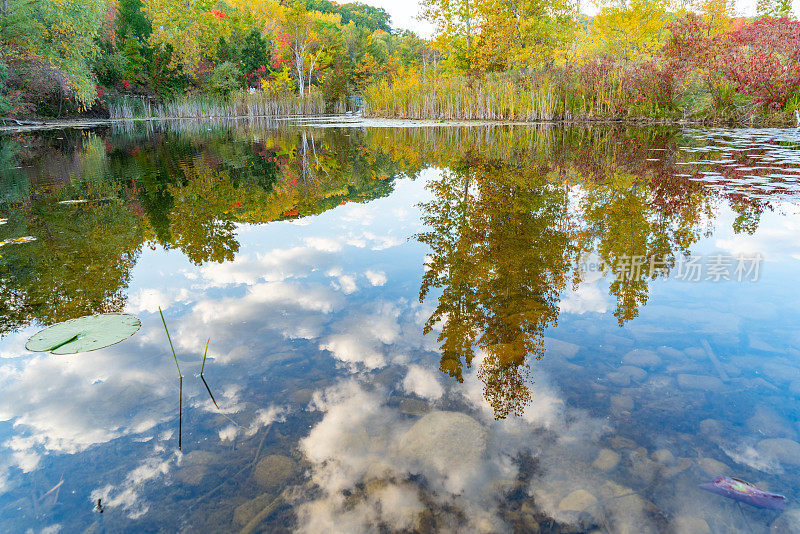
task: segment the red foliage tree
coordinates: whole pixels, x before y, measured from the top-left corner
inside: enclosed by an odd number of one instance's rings
[[[785,106],[786,102],[796,91],[800,90],[800,22],[786,18],[774,19],[764,19],[757,20],[728,35],[729,46],[722,69],[726,76],[737,83],[741,92],[755,95],[758,101],[764,102],[774,109],[779,109]]]
[[[757,102],[762,102],[772,109],[782,109],[790,97],[800,89],[800,22],[785,18],[775,19],[760,19],[734,30],[714,36],[710,35],[709,26],[693,13],[672,22],[669,26],[671,37],[664,51],[678,69],[697,68],[706,70],[709,76],[721,76],[736,84],[738,92],[755,96]]]

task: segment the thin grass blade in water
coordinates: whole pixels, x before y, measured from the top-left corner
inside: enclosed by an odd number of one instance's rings
[[[212,401],[217,409],[219,409],[219,407],[209,387],[202,374],[200,376],[209,394]]]
[[[168,339],[170,346],[179,375],[182,380],[182,375],[177,359],[171,339],[164,317],[160,307],[159,306],[159,311]]]
[[[179,382],[179,430],[178,441],[179,451],[183,450],[182,449],[182,377],[180,377]]]

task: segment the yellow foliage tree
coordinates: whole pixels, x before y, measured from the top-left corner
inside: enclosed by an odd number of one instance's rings
[[[624,60],[652,57],[662,48],[667,36],[667,31],[664,27],[672,7],[671,0],[633,0],[628,4],[621,6],[617,4],[603,6],[588,29],[582,52],[592,55],[599,53],[606,53]]]
[[[194,0],[176,2],[172,0],[143,0],[143,10],[152,23],[153,31],[149,38],[150,45],[155,47],[172,48],[172,65],[181,64],[189,70],[194,69],[202,57],[200,36],[201,26]]]
[[[735,12],[735,0],[698,0],[697,7],[702,15],[701,18],[710,26],[709,31],[711,36],[726,32],[730,28]]]
[[[476,28],[476,4],[481,0],[423,0],[421,5],[423,17],[433,23],[435,27],[434,43],[437,49],[445,55],[450,65],[465,70],[470,70],[472,61],[474,32]]]
[[[306,93],[306,85],[310,86],[311,81],[314,71],[323,65],[326,57],[325,52],[332,40],[331,31],[340,24],[341,18],[337,15],[328,15],[317,12],[308,12],[300,5],[295,5],[286,11],[282,24],[282,30],[290,39],[289,46],[292,54],[293,70],[296,77],[299,94],[302,99]]]
[[[476,46],[476,61],[482,70],[503,70],[510,69],[523,70],[556,60],[559,52],[565,49],[567,44],[572,42],[577,20],[577,7],[571,0],[481,0],[475,5],[480,21],[479,37]]]

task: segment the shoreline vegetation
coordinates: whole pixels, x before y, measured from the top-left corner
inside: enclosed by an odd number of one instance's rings
[[[715,109],[711,95],[697,90],[678,96],[669,89],[661,95],[652,93],[641,97],[638,105],[629,105],[636,97],[627,93],[640,91],[636,86],[627,89],[621,84],[610,84],[606,90],[594,91],[589,87],[571,83],[569,77],[563,73],[549,73],[544,75],[523,79],[471,79],[465,76],[428,79],[421,77],[393,84],[382,83],[369,87],[364,97],[363,116],[369,118],[457,121],[492,121],[522,123],[535,122],[578,123],[595,123],[618,122],[632,124],[682,124],[760,126],[799,126],[791,108],[784,110],[770,110],[754,104],[751,98],[738,105],[730,104],[724,109]]]
[[[800,28],[790,0],[759,0],[756,18],[737,17],[733,0],[648,0],[600,1],[597,15],[588,18],[574,0],[422,0],[420,15],[435,27],[430,39],[392,28],[390,16],[382,9],[355,2],[341,5],[327,0],[227,0],[223,2],[159,0],[5,0],[0,16],[0,124],[39,121],[51,126],[51,119],[186,119],[215,120],[334,116],[359,111],[367,118],[443,121],[684,124],[800,127]]]
[[[658,126],[669,127],[735,126],[748,127],[795,127],[790,122],[771,119],[760,122],[737,123],[730,121],[668,117],[606,117],[538,119],[525,120],[509,119],[447,118],[422,118],[369,116],[360,111],[350,111],[339,114],[319,114],[259,115],[255,114],[241,115],[172,116],[168,115],[107,118],[80,118],[23,120],[18,124],[0,117],[0,132],[25,132],[69,128],[97,128],[129,124],[124,129],[134,129],[136,123],[178,123],[177,130],[202,128],[224,124],[246,124],[258,127],[269,124],[302,122],[309,127],[318,124],[327,126],[354,127],[376,126],[383,127],[443,127],[462,128],[486,126],[567,126],[571,127],[613,125],[636,127]]]
[[[319,92],[314,92],[302,98],[292,93],[269,94],[262,91],[251,93],[244,91],[238,91],[227,98],[201,97],[193,97],[178,99],[162,103],[143,98],[123,97],[111,102],[108,107],[110,119],[123,119],[146,118],[160,119],[173,118],[200,118],[209,119],[249,117],[256,118],[275,118],[297,116],[315,116],[344,114],[347,110],[347,101],[327,102]]]

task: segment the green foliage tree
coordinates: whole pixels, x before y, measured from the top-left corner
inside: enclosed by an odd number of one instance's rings
[[[372,32],[379,30],[389,33],[392,33],[391,22],[391,17],[383,8],[379,8],[358,2],[349,2],[341,5],[325,0],[303,0],[303,5],[307,11],[317,11],[323,13],[335,14],[340,16],[342,24],[347,24],[352,21],[357,26],[365,28]]]
[[[270,51],[270,44],[262,35],[260,31],[256,29],[252,29],[245,38],[242,46],[240,64],[243,72],[247,75],[251,74],[262,66],[266,66],[270,65],[271,54]]]
[[[143,71],[145,67],[145,60],[140,51],[141,47],[138,39],[132,31],[125,37],[122,54],[125,59],[125,69],[123,73],[124,78],[130,81],[137,81],[140,75]]]
[[[462,171],[446,175],[431,185],[436,199],[424,205],[423,221],[430,229],[419,236],[432,249],[420,293],[421,301],[432,287],[444,287],[436,309],[426,324],[425,331],[430,332],[436,323],[441,323],[442,370],[460,379],[462,357],[469,366],[477,347],[485,353],[477,374],[484,383],[484,396],[493,407],[496,418],[503,418],[512,413],[521,414],[532,398],[528,387],[529,359],[539,359],[544,352],[544,329],[557,323],[560,295],[569,277],[574,246],[569,232],[566,189],[556,187],[534,166],[520,168],[494,160],[481,160],[472,155],[456,165]]]
[[[2,33],[5,57],[10,58],[14,67],[24,71],[36,64],[36,69],[27,71],[27,76],[34,76],[35,70],[48,71],[61,81],[56,87],[60,90],[60,97],[72,97],[78,105],[85,108],[91,106],[96,98],[95,82],[92,67],[99,52],[99,31],[108,8],[108,0],[44,0],[40,1],[18,0],[8,0],[7,5],[8,16],[3,17]]]
[[[127,35],[134,35],[141,42],[146,42],[152,32],[152,25],[150,20],[143,11],[144,3],[140,0],[119,0],[117,15],[115,19],[117,39],[123,42]]]
[[[125,73],[127,66],[127,60],[123,52],[119,50],[110,41],[104,40],[101,43],[101,51],[96,58],[93,65],[93,70],[100,85],[108,87],[115,85],[125,78]]]
[[[215,67],[207,86],[209,92],[222,97],[226,97],[232,92],[242,86],[243,82],[243,77],[242,73],[236,65],[232,61],[227,61]]]
[[[757,12],[759,17],[764,17],[779,18],[783,17],[793,19],[794,17],[792,0],[758,0],[757,5]]]

